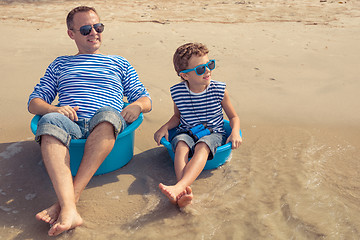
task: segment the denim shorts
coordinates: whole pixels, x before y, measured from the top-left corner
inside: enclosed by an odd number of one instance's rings
[[[217,147],[218,147],[224,144],[226,140],[226,137],[221,133],[212,133],[209,135],[204,136],[199,139],[199,140],[195,142],[193,138],[189,135],[186,133],[181,133],[177,135],[171,140],[171,142],[172,148],[174,152],[178,143],[181,141],[185,142],[189,147],[190,148],[189,157],[192,157],[194,153],[195,147],[197,143],[203,142],[209,147],[210,151],[208,158],[208,160],[214,159],[213,158],[216,152]]]
[[[88,118],[77,121],[72,121],[67,117],[62,114],[58,113],[50,113],[46,114],[40,118],[37,127],[37,131],[35,136],[35,140],[40,143],[42,135],[48,135],[52,136],[56,138],[66,146],[69,148],[70,143],[71,139],[86,139],[95,127],[99,124],[103,122],[108,122],[114,126],[114,130],[115,138],[122,131],[126,128],[127,124],[123,117],[118,111],[111,107],[102,107],[96,112],[92,118],[88,119]]]

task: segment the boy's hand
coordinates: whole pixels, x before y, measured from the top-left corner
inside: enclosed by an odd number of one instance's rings
[[[155,142],[159,145],[161,144],[160,142],[162,137],[165,137],[166,140],[169,141],[168,136],[169,136],[168,129],[167,130],[166,126],[162,126],[156,133],[155,131],[154,138]]]
[[[239,133],[240,132],[232,132],[230,136],[228,138],[226,142],[226,143],[231,142],[232,144],[232,149],[236,149],[241,145],[242,141],[242,139]]]

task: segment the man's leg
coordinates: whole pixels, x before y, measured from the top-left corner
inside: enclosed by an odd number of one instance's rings
[[[111,151],[115,143],[117,133],[120,133],[127,125],[125,121],[121,115],[118,111],[111,107],[102,107],[96,112],[90,121],[89,124],[91,132],[87,139],[85,146],[84,153],[82,160],[77,173],[74,179],[74,184],[75,200],[78,201],[82,192],[100,166]]]
[[[78,201],[82,192],[93,176],[102,163],[111,151],[115,143],[114,126],[108,122],[102,122],[95,127],[87,139],[85,146],[84,153],[80,166],[76,175],[74,179],[74,189],[76,203]]]
[[[50,230],[48,235],[57,235],[64,231],[73,228],[82,224],[82,220],[76,209],[76,205],[82,192],[96,171],[114,146],[115,141],[114,126],[106,122],[101,122],[95,126],[92,132],[89,136],[85,145],[84,155],[76,176],[73,183],[70,167],[70,158],[68,149],[63,143],[68,137],[65,132],[60,131],[61,141],[45,133],[41,137],[41,147],[44,161],[58,198],[58,202],[46,209],[36,215],[37,220],[42,220],[51,224],[54,224]],[[60,114],[47,114],[42,119],[42,124],[53,124],[61,129],[64,128],[69,132],[78,137],[80,133],[77,125],[71,126],[72,120],[69,124],[65,122],[69,119]],[[73,211],[68,210],[75,210],[78,217],[74,219],[77,221],[70,221],[71,216]],[[49,131],[48,125],[42,128],[40,132]],[[52,126],[49,132],[54,132]],[[56,134],[60,133],[56,128]]]
[[[69,165],[70,161],[68,150],[64,145],[59,142],[59,146],[55,147],[61,150],[56,153],[61,154],[64,150],[61,146],[65,147],[67,167],[67,171],[63,172],[64,179],[70,176],[71,182],[68,182],[67,187],[71,183],[71,194],[69,194],[70,191],[63,191],[70,195],[71,195],[73,206],[76,212],[77,218],[71,222],[71,218],[72,212],[62,206],[60,198],[63,198],[57,194],[59,202],[42,212],[46,211],[48,216],[54,216],[50,218],[54,221],[57,212],[59,212],[57,221],[54,224],[49,231],[49,236],[55,236],[63,232],[81,225],[83,221],[76,210],[76,204],[78,201],[82,192],[94,174],[106,157],[109,154],[113,147],[115,142],[114,130],[113,125],[106,122],[103,122],[96,126],[86,141],[83,158],[73,183]],[[48,171],[56,192],[57,193],[54,182],[59,182],[51,177],[51,175],[58,175],[61,177],[60,171],[55,171],[55,174],[47,167]],[[47,155],[53,155],[56,150],[54,147],[45,147]],[[61,182],[56,186],[61,185],[59,188],[64,188],[65,184]],[[48,140],[42,136],[42,145]]]
[[[37,218],[50,223],[55,223],[51,228],[48,233],[51,237],[57,235],[64,231],[71,229],[80,225],[84,222],[81,217],[77,212],[75,200],[73,182],[70,167],[70,158],[68,150],[60,141],[53,137],[48,135],[43,135],[41,141],[42,141],[41,148],[43,160],[57,196],[58,202],[49,208],[37,214]]]

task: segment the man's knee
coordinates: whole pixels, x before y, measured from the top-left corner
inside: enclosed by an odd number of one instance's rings
[[[81,137],[81,131],[78,129],[76,124],[62,114],[58,113],[48,113],[41,117],[38,123],[37,130],[35,137],[35,140],[40,143],[42,140],[43,142],[42,136],[50,136],[57,139],[59,141],[64,145],[68,147],[70,143],[72,136],[79,138]]]
[[[60,113],[54,112],[50,113],[48,113],[42,116],[39,121],[38,124],[39,125],[47,123],[50,124],[57,125],[61,125],[65,118],[67,118],[67,117]]]
[[[58,139],[58,138],[51,135],[50,135],[45,134],[40,136],[41,138],[41,146],[49,145],[53,144],[66,146],[63,142]]]
[[[102,133],[103,134],[113,134],[115,137],[115,129],[112,123],[105,121],[99,123],[92,129],[91,133],[98,132]]]
[[[95,114],[90,121],[90,132],[93,132],[96,127],[97,129],[100,124],[104,126],[101,127],[104,127],[108,125],[108,124],[112,125],[112,128],[115,135],[116,136],[122,131],[124,130],[127,124],[119,112],[113,108],[109,107],[101,107]],[[105,123],[107,124],[102,124]]]

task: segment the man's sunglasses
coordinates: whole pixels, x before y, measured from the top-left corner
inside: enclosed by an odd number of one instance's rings
[[[215,60],[213,59],[214,60],[210,60],[208,63],[199,65],[192,69],[189,69],[181,71],[180,73],[187,73],[193,71],[198,75],[202,75],[206,72],[206,68],[208,68],[211,72],[211,70],[215,69]]]
[[[93,27],[97,33],[102,33],[104,30],[104,25],[101,23],[96,23],[98,24],[90,25],[85,25],[81,27],[80,28],[79,30],[73,29],[70,30],[80,31],[81,34],[85,36],[90,34],[92,30]]]

